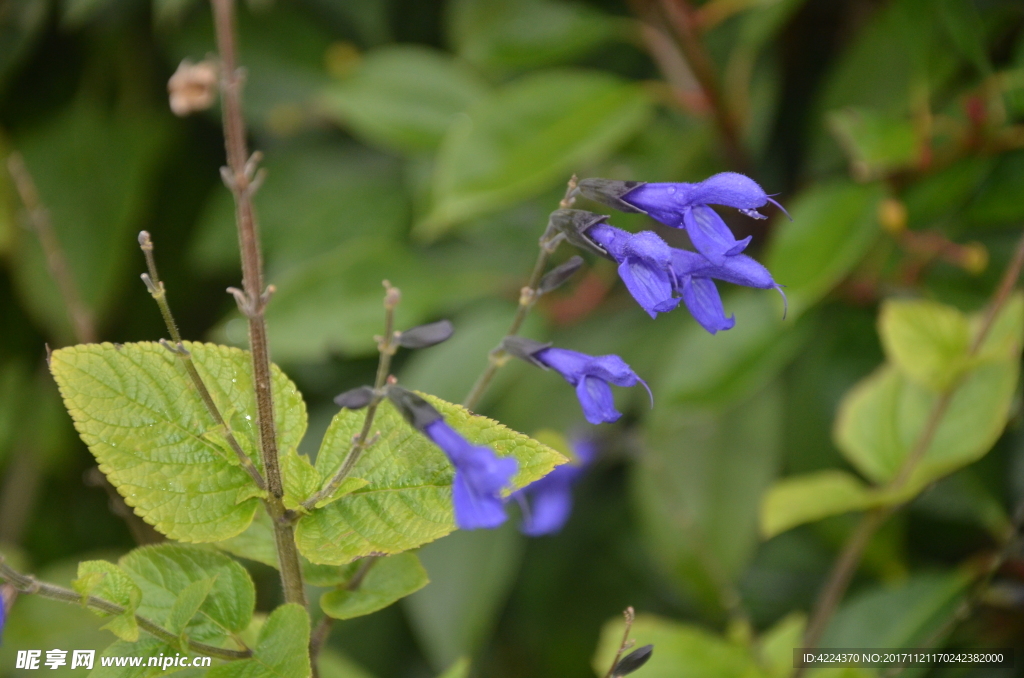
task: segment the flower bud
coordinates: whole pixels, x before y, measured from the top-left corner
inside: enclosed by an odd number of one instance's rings
[[[442,415],[431,405],[419,395],[396,385],[392,385],[387,388],[386,395],[412,427],[422,432],[429,424],[442,419]]]
[[[169,101],[172,112],[179,117],[183,117],[197,111],[205,110],[211,107],[215,99],[217,90],[218,72],[217,65],[212,61],[208,60],[193,64],[190,60],[186,59],[180,63],[178,68],[168,82]]]
[[[634,672],[643,666],[650,658],[653,652],[653,645],[649,644],[635,650],[624,657],[617,663],[611,673],[612,678],[620,678]]]
[[[554,290],[561,286],[581,268],[584,262],[582,258],[578,256],[573,256],[568,260],[550,271],[541,278],[537,288],[537,294],[542,295]]]
[[[448,320],[442,320],[437,322],[418,326],[401,333],[398,339],[398,344],[403,347],[413,349],[424,348],[436,345],[445,341],[453,335],[453,324]]]
[[[518,336],[507,336],[502,341],[501,348],[509,354],[543,369],[548,369],[547,365],[539,361],[535,356],[536,353],[552,346],[551,342],[545,343]]]
[[[359,410],[369,405],[373,398],[374,392],[372,388],[368,386],[361,386],[345,392],[335,397],[334,400],[335,404],[344,409]]]

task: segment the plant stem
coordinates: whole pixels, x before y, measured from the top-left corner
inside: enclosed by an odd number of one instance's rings
[[[398,348],[396,341],[399,335],[394,331],[394,311],[401,298],[400,290],[385,280],[383,284],[386,290],[384,299],[385,319],[384,335],[378,341],[379,360],[374,385],[374,394],[367,408],[362,428],[351,447],[339,469],[325,486],[302,504],[303,508],[310,510],[314,509],[317,503],[332,496],[351,471],[363,452],[373,443],[373,439],[367,440],[379,405],[384,398],[384,387],[388,379],[391,361]]]
[[[34,181],[20,153],[14,152],[9,155],[7,165],[21,199],[28,212],[30,220],[42,247],[49,270],[58,287],[71,323],[76,340],[80,343],[94,343],[97,339],[94,321],[91,313],[82,300],[58,238],[51,224],[48,212],[42,204]]]
[[[611,678],[613,672],[621,659],[623,654],[631,645],[629,641],[629,636],[635,617],[634,607],[630,606],[623,613],[625,623],[623,636],[614,659],[604,677],[605,678]]]
[[[73,590],[52,584],[38,581],[32,576],[19,573],[9,566],[0,557],[0,577],[10,583],[22,594],[36,594],[46,598],[74,604],[83,604],[87,607],[113,615],[120,615],[126,613],[126,608],[105,599],[93,596],[85,597]],[[189,649],[201,654],[228,660],[244,659],[252,656],[251,650],[232,650],[221,648],[196,641],[186,639],[185,643]],[[135,619],[140,628],[173,646],[179,643],[181,636],[170,631],[149,619],[136,614]]]
[[[563,239],[562,234],[553,234],[547,229],[539,241],[539,252],[529,279],[527,285],[521,288],[517,310],[506,334],[505,338],[517,335],[527,315],[539,297],[537,288],[546,267],[549,258]],[[479,377],[462,403],[465,408],[472,410],[478,404],[497,372],[508,361],[508,355],[501,343],[488,354],[488,365]],[[560,202],[559,209],[567,209],[576,201],[572,194],[576,187],[577,179],[574,175],[569,181],[564,198]]]
[[[190,353],[185,347],[167,300],[165,286],[159,277],[154,255],[154,246],[149,233],[143,230],[139,235],[140,248],[143,252],[147,263],[148,273],[142,274],[142,278],[159,308],[173,343],[172,350],[181,360],[204,405],[218,427],[222,429],[228,442],[238,459],[242,467],[250,476],[260,490],[266,490],[266,482],[250,458],[241,447],[230,428],[226,423],[196,367]]]
[[[234,22],[234,0],[211,0],[218,49],[220,57],[223,122],[228,167],[222,168],[222,175],[234,197],[243,275],[243,290],[234,292],[241,309],[248,319],[259,444],[269,495],[266,505],[273,522],[285,601],[306,605],[301,568],[292,525],[286,518],[282,501],[283,489],[276,438],[270,361],[264,309],[274,288],[263,289],[262,255],[252,196],[259,184],[256,168],[259,158],[258,154],[248,155],[245,125],[241,107],[242,73],[238,66]]]
[[[859,564],[864,551],[873,535],[896,508],[874,508],[865,514],[843,548],[818,599],[804,635],[804,647],[812,648],[817,645],[831,617],[845,593]],[[883,490],[888,493],[899,492],[911,479],[914,471],[927,452],[961,382],[958,380],[942,393],[933,406],[922,432],[894,478]],[[1019,279],[1024,265],[1024,234],[1017,243],[1014,254],[988,307],[981,325],[968,350],[969,358],[978,353]],[[798,667],[793,678],[799,678],[805,669]]]
[[[687,0],[659,0],[662,10],[674,32],[677,43],[692,72],[705,94],[713,110],[715,122],[723,142],[725,151],[731,164],[739,171],[749,171],[751,164],[749,157],[742,144],[740,132],[736,119],[728,107],[722,93],[714,65],[695,24],[694,10]]]

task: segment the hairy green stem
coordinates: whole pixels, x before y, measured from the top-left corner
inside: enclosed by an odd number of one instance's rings
[[[248,319],[259,446],[269,494],[266,505],[273,522],[282,583],[286,602],[306,604],[300,561],[294,538],[294,529],[281,500],[284,494],[276,439],[270,358],[265,318],[265,307],[273,291],[272,286],[264,290],[262,256],[257,222],[252,197],[261,180],[257,174],[258,154],[249,157],[241,102],[241,94],[244,78],[238,65],[234,21],[234,0],[211,0],[213,11],[217,45],[220,58],[223,125],[228,166],[222,169],[222,175],[235,199],[235,211],[242,265],[243,291],[233,291],[241,309]]]
[[[803,642],[805,647],[812,648],[816,646],[845,593],[871,538],[895,509],[891,508],[877,508],[866,513],[844,546],[816,603],[805,633]],[[960,383],[958,380],[942,393],[932,408],[923,430],[893,480],[884,488],[886,492],[898,492],[909,482],[915,469],[930,447]],[[1024,234],[1017,243],[1013,258],[1005,271],[999,286],[994,293],[981,325],[970,346],[967,356],[974,356],[981,348],[1019,279],[1024,265]],[[804,669],[798,668],[793,678],[800,678]]]
[[[142,274],[143,281],[159,308],[173,343],[172,351],[179,357],[208,412],[222,431],[243,468],[250,476],[260,490],[267,490],[266,482],[250,458],[243,450],[219,410],[202,378],[199,374],[190,353],[184,348],[183,341],[168,303],[164,284],[159,277],[154,255],[154,246],[149,233],[143,230],[139,235],[140,248],[143,252],[147,263],[148,273]]]
[[[93,596],[84,597],[75,591],[56,585],[39,581],[29,575],[21,574],[9,566],[0,557],[0,577],[10,583],[22,594],[34,594],[51,599],[73,604],[83,604],[87,607],[113,615],[120,615],[126,613],[126,608],[105,599]],[[221,648],[196,641],[186,639],[185,643],[189,649],[200,654],[227,660],[245,659],[252,656],[251,650],[233,650]],[[149,619],[136,614],[135,619],[140,628],[173,646],[177,645],[181,637]]]
[[[559,233],[552,233],[547,229],[539,241],[539,253],[526,286],[521,288],[518,306],[505,338],[517,335],[525,319],[539,297],[537,289],[550,256],[561,242],[564,236]],[[476,381],[461,405],[471,410],[476,407],[499,369],[508,361],[509,356],[500,343],[488,353],[488,365]],[[560,208],[565,209],[571,207],[575,200],[573,196],[578,179],[574,175],[568,183],[565,196],[560,203]]]

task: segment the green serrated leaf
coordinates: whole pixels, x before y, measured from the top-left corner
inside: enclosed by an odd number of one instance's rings
[[[180,541],[199,542],[223,540],[241,533],[250,524],[259,503],[252,479],[231,458],[234,453],[211,442],[203,435],[217,428],[177,357],[157,343],[144,342],[120,345],[107,343],[74,346],[53,352],[50,367],[77,429],[112,484],[139,515],[163,533]],[[257,448],[249,353],[224,346],[188,342],[184,343],[222,414],[236,412],[228,421],[240,445],[257,467],[262,467]],[[272,373],[279,450],[285,453],[296,448],[306,428],[306,408],[294,384],[275,366]]]
[[[451,500],[451,485],[454,472],[443,451],[409,426],[388,400],[378,408],[373,429],[381,433],[378,441],[364,453],[352,470],[353,475],[368,480],[368,485],[302,518],[296,527],[296,540],[301,553],[314,563],[344,564],[362,556],[399,553],[442,537],[455,529]],[[490,419],[472,414],[460,406],[425,396],[444,416],[449,424],[474,444],[491,447],[499,456],[514,456],[520,464],[512,483],[514,488],[519,488],[547,474],[557,465],[567,461],[559,453]],[[324,437],[315,465],[322,473],[329,473],[338,467],[363,423],[365,413],[343,410],[336,415]]]
[[[524,76],[508,84],[474,106],[449,129],[439,151],[434,176],[432,212],[413,229],[420,239],[434,240],[455,225],[502,208],[565,181],[575,168],[604,158],[638,130],[648,118],[650,101],[637,84],[625,82],[605,72],[551,69]]]
[[[310,634],[310,624],[308,614],[302,606],[293,603],[280,606],[271,613],[261,630],[251,658],[227,663],[210,669],[207,678],[308,678],[311,672],[308,649]]]
[[[370,483],[366,479],[349,476],[342,480],[337,489],[328,497],[319,501],[315,504],[315,508],[322,508],[343,497],[357,490],[367,486]]]
[[[279,567],[273,524],[265,509],[261,506],[257,510],[255,518],[242,533],[233,537],[213,544],[217,548],[237,556],[265,564],[275,568]]]
[[[188,623],[194,617],[208,597],[216,580],[215,577],[207,577],[193,582],[184,588],[178,595],[168,614],[165,628],[176,634],[181,634]]]
[[[353,74],[341,81],[327,86],[324,91],[321,104],[325,112],[371,143],[397,152],[415,152],[430,151],[437,147],[456,115],[486,95],[485,85],[473,71],[443,52],[407,44],[382,47],[367,53]]]
[[[426,586],[430,582],[426,572],[415,553],[401,553],[374,561],[358,588],[351,590],[343,586],[323,594],[320,600],[321,607],[328,616],[338,619],[348,619],[373,613],[384,608]]]
[[[762,535],[767,539],[798,525],[856,510],[863,510],[880,503],[879,495],[854,476],[844,471],[836,470],[827,470],[786,478],[773,485],[762,500],[760,516],[760,527]]]
[[[968,365],[968,350],[970,342],[970,325],[967,317],[956,308],[926,300],[887,300],[882,306],[879,316],[879,334],[887,356],[892,364],[906,376],[925,387],[940,391],[945,390],[957,380]]]
[[[126,612],[116,616],[102,628],[109,630],[122,640],[133,642],[139,640],[139,630],[135,617],[135,613],[141,600],[142,594],[141,590],[123,570],[112,563],[97,560],[81,562],[78,567],[78,578],[72,582],[72,588],[83,596],[83,600],[91,595],[108,600],[124,607]],[[107,614],[97,612],[101,617]]]
[[[230,634],[244,630],[251,620],[255,603],[255,588],[246,570],[230,557],[208,547],[193,546],[168,543],[137,548],[120,559],[119,565],[142,591],[142,600],[137,613],[163,625],[170,624],[172,615],[176,616],[175,624],[187,614],[188,618],[182,630],[193,640],[210,643],[220,642]],[[197,612],[188,613],[194,603],[206,589],[206,581],[211,581],[207,594],[199,602]],[[185,590],[191,588],[188,597],[179,602],[179,598]]]
[[[307,499],[319,490],[323,482],[320,472],[313,465],[305,455],[300,455],[294,448],[281,456],[281,470],[285,493],[283,499],[285,507],[292,510],[296,509]]]

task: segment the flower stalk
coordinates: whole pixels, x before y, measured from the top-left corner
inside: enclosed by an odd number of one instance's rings
[[[516,336],[529,312],[535,304],[540,295],[538,288],[550,256],[554,252],[565,237],[563,233],[557,232],[549,226],[539,240],[539,253],[526,286],[521,288],[518,306],[505,338]],[[476,407],[499,369],[509,360],[510,356],[501,343],[490,351],[488,357],[488,365],[479,377],[462,403],[467,409],[472,410]],[[574,175],[569,181],[565,195],[559,205],[559,209],[568,209],[574,204],[578,178]]]

